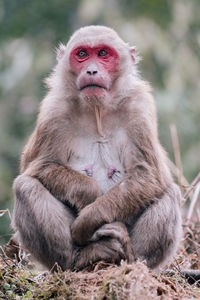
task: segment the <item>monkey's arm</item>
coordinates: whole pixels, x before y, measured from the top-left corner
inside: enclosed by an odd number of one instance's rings
[[[50,162],[38,160],[33,161],[29,168],[25,172],[25,174],[33,177],[38,179],[56,198],[64,202],[69,202],[71,206],[76,208],[79,211],[89,204],[93,202],[98,197],[102,195],[102,191],[94,178],[89,177],[74,170],[68,166],[64,166],[60,164],[55,162]]]
[[[122,182],[116,185],[108,191],[108,193],[96,199],[96,201],[83,209],[78,217],[73,224],[72,229],[72,236],[75,241],[80,244],[83,244],[90,239],[94,231],[105,223],[109,223],[115,221],[120,221],[124,222],[129,217],[136,216],[143,211],[150,205],[156,201],[158,201],[170,185],[172,182],[171,176],[159,151],[160,146],[157,141],[156,147],[159,148],[156,150],[153,143],[154,139],[150,131],[144,130],[140,132],[139,140],[135,142],[134,150],[127,159],[126,170],[126,174]]]

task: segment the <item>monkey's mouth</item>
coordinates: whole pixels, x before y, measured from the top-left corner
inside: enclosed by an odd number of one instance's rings
[[[96,88],[106,89],[106,87],[98,84],[92,83],[88,83],[90,84],[85,85],[80,88],[80,92],[81,91],[87,88],[93,88],[98,87]]]

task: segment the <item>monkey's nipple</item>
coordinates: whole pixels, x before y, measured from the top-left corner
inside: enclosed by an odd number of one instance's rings
[[[120,171],[115,168],[115,167],[111,165],[110,167],[109,165],[108,173],[107,174],[108,178],[112,178],[115,173],[118,172],[120,173]]]
[[[88,176],[92,177],[93,175],[93,164],[90,164],[88,165],[82,170],[86,172],[87,176]]]

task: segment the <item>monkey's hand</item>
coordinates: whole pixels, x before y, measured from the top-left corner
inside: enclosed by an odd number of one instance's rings
[[[82,248],[77,253],[76,251],[73,260],[73,270],[82,270],[82,269],[91,265],[94,264],[99,261],[103,261],[109,263],[119,264],[122,259],[125,260],[126,256],[122,245],[118,239],[107,237],[109,238],[99,240],[96,242],[89,243],[88,245]]]
[[[98,212],[98,207],[96,204],[96,200],[95,202],[85,207],[80,213],[78,217],[77,217],[72,225],[72,238],[74,242],[78,245],[85,245],[90,239],[95,231],[102,225],[106,223],[109,223],[109,220],[105,220],[102,218],[102,214]]]
[[[91,239],[91,241],[97,241],[101,240],[105,237],[115,239],[117,239],[120,243],[122,245],[125,257],[124,259],[125,259],[129,262],[127,263],[132,263],[134,260],[134,255],[133,248],[131,242],[131,241],[127,228],[125,224],[121,222],[112,222],[112,223],[101,226],[93,235]]]

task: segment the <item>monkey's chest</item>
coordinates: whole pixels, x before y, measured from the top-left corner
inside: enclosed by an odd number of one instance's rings
[[[69,165],[74,169],[88,176],[95,178],[99,184],[103,192],[107,192],[112,186],[121,181],[124,175],[123,160],[122,153],[121,155],[120,147],[116,147],[116,142],[114,146],[113,143],[103,139],[99,139],[101,140],[91,142],[79,141],[79,144],[69,162]]]

